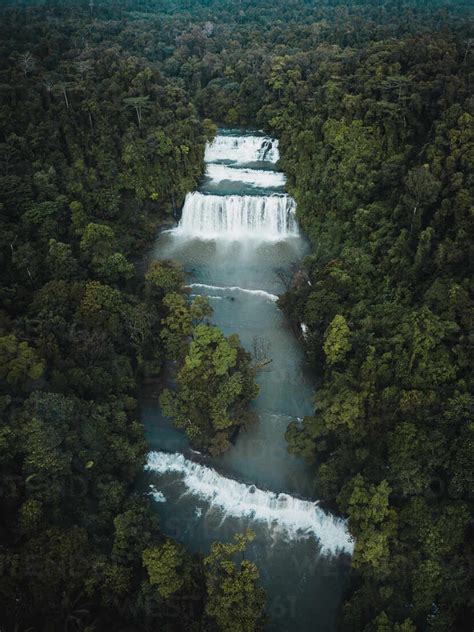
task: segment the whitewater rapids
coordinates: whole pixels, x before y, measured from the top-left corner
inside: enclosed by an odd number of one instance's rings
[[[211,162],[228,161],[234,164],[245,164],[257,162],[263,162],[276,163],[280,156],[278,146],[278,140],[265,136],[256,136],[252,135],[240,136],[218,135],[211,143],[207,144],[205,152],[205,162]]]
[[[263,290],[257,289],[250,289],[242,288],[238,286],[219,286],[211,285],[200,283],[191,283],[188,287],[194,288],[217,291],[226,292],[238,292],[264,298],[273,302],[275,302],[278,300],[278,296]],[[214,298],[222,298],[220,295]]]
[[[206,176],[214,182],[222,182],[226,181],[241,182],[256,187],[261,187],[266,189],[279,188],[284,187],[286,180],[285,175],[281,172],[249,168],[239,168],[230,166],[223,164],[212,163],[207,165]]]
[[[278,493],[262,490],[253,485],[247,485],[221,475],[211,468],[189,460],[179,453],[172,454],[158,451],[149,452],[146,469],[161,475],[172,473],[178,474],[189,493],[209,503],[210,507],[219,509],[227,517],[247,518],[264,523],[271,529],[277,528],[289,538],[314,537],[319,541],[322,554],[336,554],[340,552],[353,553],[353,543],[347,531],[345,522],[324,512],[316,502],[302,500],[285,493]]]

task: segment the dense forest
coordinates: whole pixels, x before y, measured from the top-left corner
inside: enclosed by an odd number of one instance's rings
[[[288,450],[309,460],[314,473],[314,497],[347,518],[356,546],[339,624],[342,631],[471,630],[473,446],[472,344],[473,314],[471,273],[474,194],[474,39],[471,3],[462,1],[162,0],[76,3],[56,1],[6,3],[0,14],[0,204],[1,214],[0,409],[0,510],[0,628],[7,630],[259,630],[265,625],[265,601],[256,566],[242,555],[253,534],[238,535],[233,543],[216,543],[208,557],[192,556],[162,533],[148,498],[137,491],[137,479],[145,464],[146,448],[137,395],[143,382],[162,383],[165,366],[174,363],[177,388],[162,391],[162,407],[198,448],[216,454],[228,449],[231,432],[249,421],[248,402],[257,394],[252,360],[237,341],[208,324],[212,309],[201,296],[189,301],[183,271],[171,262],[147,264],[146,253],[159,227],[177,217],[185,195],[203,175],[204,143],[213,137],[217,125],[261,127],[279,138],[288,191],[296,200],[299,223],[311,242],[311,251],[278,304],[301,333],[307,359],[316,376],[314,415],[287,429]]]

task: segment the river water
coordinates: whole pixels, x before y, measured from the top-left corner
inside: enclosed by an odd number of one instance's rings
[[[260,391],[254,405],[259,420],[248,430],[240,433],[233,448],[222,457],[204,459],[190,451],[185,437],[161,415],[156,398],[143,400],[143,416],[150,449],[146,474],[164,532],[185,544],[191,550],[207,553],[213,540],[230,541],[235,533],[250,528],[257,534],[246,556],[257,563],[268,598],[269,631],[334,631],[352,545],[343,522],[320,509],[312,494],[309,466],[287,452],[284,435],[288,423],[312,412],[312,390],[310,376],[305,374],[303,352],[291,328],[275,302],[291,272],[306,253],[308,247],[297,227],[294,200],[284,193],[285,176],[276,170],[278,142],[257,132],[222,130],[206,150],[207,171],[199,190],[187,196],[179,225],[173,230],[161,232],[154,249],[155,258],[177,260],[183,264],[192,293],[207,295],[214,310],[212,320],[225,334],[238,333],[242,344],[250,351],[257,345],[272,360],[258,376]]]

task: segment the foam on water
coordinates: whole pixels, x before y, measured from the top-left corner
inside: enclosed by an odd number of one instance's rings
[[[278,296],[262,290],[247,289],[236,286],[217,286],[199,283],[193,283],[188,286],[194,288],[206,289],[215,291],[232,292],[239,292],[260,297],[265,298],[274,302],[278,301]],[[208,296],[208,298],[223,298],[216,296]]]
[[[220,475],[213,469],[187,459],[180,453],[171,454],[157,451],[149,453],[146,468],[159,474],[175,473],[179,475],[190,493],[207,502],[210,506],[221,510],[225,516],[238,517],[246,517],[266,524],[270,528],[278,527],[291,538],[314,536],[319,541],[323,553],[334,554],[340,552],[353,553],[353,543],[347,531],[345,522],[326,513],[314,502],[299,499],[284,493],[278,494],[260,489],[252,485],[247,485]]]
[[[179,226],[175,230],[176,234],[189,237],[199,237],[205,239],[217,239],[245,240],[250,238],[263,241],[275,241],[298,236],[298,231],[295,215],[295,201],[288,195],[251,196],[247,195],[206,195],[199,192],[191,192],[186,197]]]
[[[158,490],[154,485],[150,485],[150,494],[156,502],[166,502],[166,498],[162,491]]]
[[[280,172],[256,169],[244,168],[237,168],[222,164],[214,164],[212,163],[207,165],[206,174],[213,182],[232,181],[236,181],[248,184],[255,187],[270,188],[274,188],[283,187],[286,181],[284,174]]]
[[[213,295],[205,294],[206,298],[212,300],[223,300],[225,297],[217,295]],[[197,296],[201,296],[198,294],[189,294],[190,298],[194,298]]]
[[[239,136],[217,135],[212,143],[206,144],[205,157],[205,162],[228,161],[237,164],[243,164],[262,161],[276,163],[279,159],[278,141],[267,136]]]

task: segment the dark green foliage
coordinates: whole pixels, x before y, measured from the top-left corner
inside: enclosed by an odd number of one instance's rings
[[[147,498],[135,491],[138,476],[143,470],[147,448],[136,399],[140,379],[159,380],[165,359],[184,360],[177,351],[188,346],[194,324],[182,327],[172,301],[187,308],[183,271],[168,263],[152,263],[144,277],[135,269],[159,224],[168,221],[202,172],[204,140],[215,132],[212,123],[199,121],[193,106],[179,84],[163,77],[157,66],[114,45],[114,29],[106,22],[107,38],[86,43],[89,21],[79,8],[64,23],[55,19],[63,9],[40,9],[32,23],[16,10],[2,13],[1,37],[0,238],[2,309],[0,313],[0,465],[2,480],[0,495],[0,626],[5,629],[72,630],[112,629],[193,630],[210,621],[204,610],[207,600],[202,558],[194,559],[176,544],[165,540]],[[194,318],[210,314],[209,307],[198,299],[190,308]],[[235,353],[246,356],[236,343]]]
[[[264,615],[265,595],[263,590],[257,583],[259,576],[258,570],[255,564],[244,558],[246,545],[254,539],[254,532],[248,531],[244,534],[236,534],[233,543],[213,543],[209,556],[204,561],[206,572],[206,581],[209,598],[206,608],[207,613],[214,618],[222,632],[254,632],[261,629],[265,621]],[[238,553],[242,556],[239,565],[235,561],[235,557]]]
[[[313,244],[313,253],[305,262],[305,280],[280,299],[280,305],[293,320],[306,323],[306,355],[321,377],[317,390],[315,414],[300,424],[291,424],[287,434],[290,450],[315,463],[315,494],[336,505],[349,519],[349,527],[356,539],[352,593],[345,605],[340,627],[347,630],[400,629],[409,618],[419,629],[469,630],[469,526],[472,513],[472,495],[466,475],[472,468],[472,392],[469,333],[472,329],[472,299],[469,295],[472,221],[469,210],[474,206],[474,103],[472,99],[473,60],[461,35],[448,31],[367,44],[361,51],[349,48],[326,50],[324,62],[317,64],[313,51],[305,56],[306,68],[317,68],[300,80],[300,94],[313,94],[312,102],[295,97],[287,80],[282,82],[277,101],[272,95],[259,114],[282,138],[284,168],[290,177],[290,190],[297,200],[299,217]],[[296,72],[303,64],[297,55],[279,61],[278,72]]]
[[[226,338],[219,329],[202,324],[195,326],[191,334],[191,341],[187,344],[183,364],[177,375],[177,390],[165,389],[160,398],[160,403],[164,413],[169,416],[177,427],[184,429],[193,446],[217,455],[225,451],[230,447],[229,440],[235,431],[254,419],[248,409],[251,400],[258,394],[258,387],[255,382],[255,371],[251,364],[251,356],[240,347],[239,339],[236,335]],[[189,308],[189,312],[196,311],[196,302],[199,296]]]
[[[171,264],[153,264],[143,280],[134,268],[160,224],[176,214],[184,196],[201,176],[204,141],[215,133],[215,124],[263,126],[279,138],[289,191],[297,199],[299,219],[313,246],[297,284],[278,302],[290,319],[307,324],[306,355],[319,376],[314,415],[288,428],[289,448],[314,463],[315,494],[349,517],[349,527],[357,540],[352,576],[340,622],[342,629],[355,631],[471,630],[468,580],[473,555],[468,531],[472,514],[472,297],[470,293],[474,156],[473,39],[469,1],[364,0],[352,3],[305,0],[129,0],[120,3],[20,2],[2,11],[0,25],[0,247],[1,279],[0,346],[1,581],[2,625],[7,628],[167,630],[228,629],[236,608],[241,629],[259,629],[262,605],[255,567],[230,560],[241,544],[214,547],[205,567],[162,536],[145,499],[132,491],[144,461],[145,446],[135,398],[138,379],[155,380],[166,360],[178,360],[178,391],[164,396],[177,420],[191,411],[204,448],[219,451],[227,445],[228,430],[243,421],[243,411],[254,390],[248,359],[235,342],[200,324],[210,310],[200,299],[190,305],[183,290],[183,273]],[[199,367],[204,365],[215,388],[204,393]],[[202,408],[215,404],[214,420],[202,416]]]

